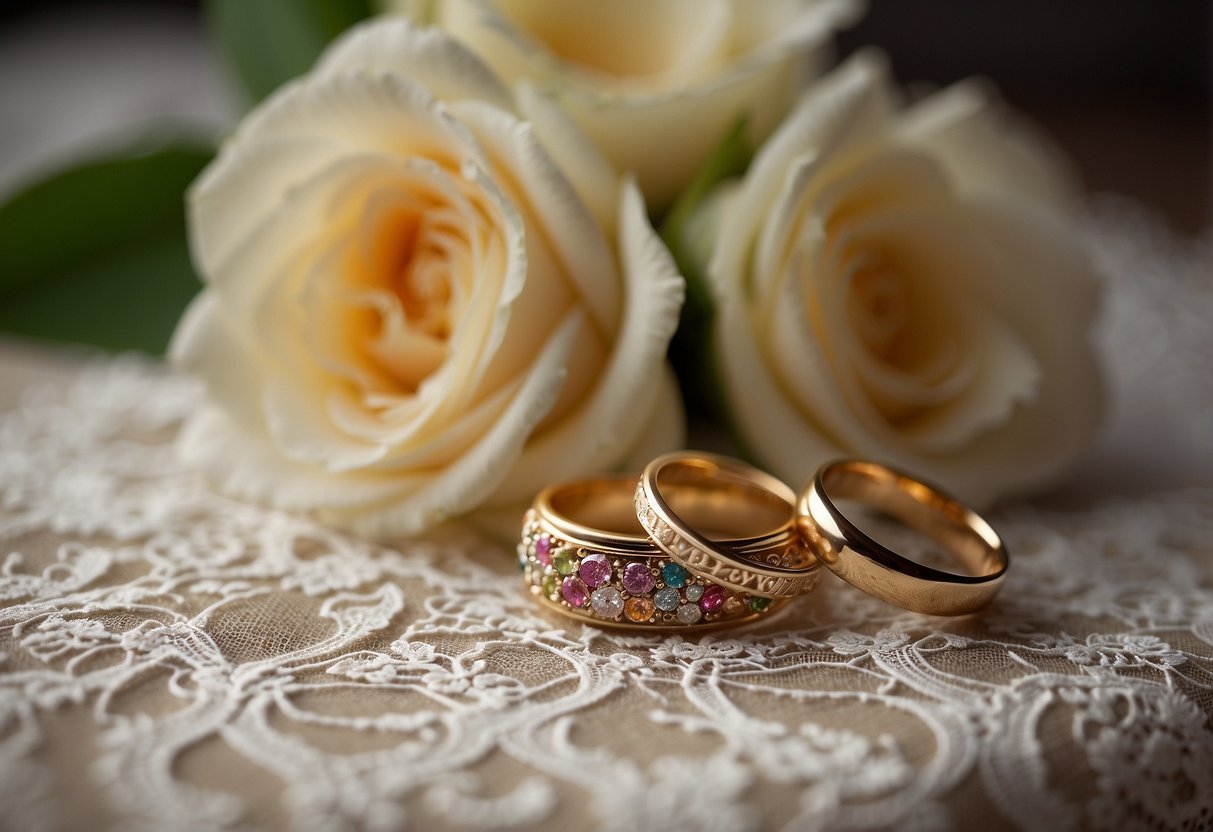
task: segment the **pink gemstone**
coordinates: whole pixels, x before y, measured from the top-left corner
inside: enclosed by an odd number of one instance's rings
[[[631,595],[641,596],[650,592],[655,585],[655,579],[650,569],[646,564],[638,562],[632,562],[625,568],[622,581],[625,588]]]
[[[723,587],[716,585],[707,587],[699,601],[699,605],[703,612],[708,613],[714,612],[720,608],[723,604],[725,599],[726,593]]]
[[[581,578],[588,586],[592,588],[601,586],[609,581],[612,573],[611,565],[605,555],[598,553],[594,553],[584,557],[581,561],[579,572]]]
[[[583,607],[587,602],[589,595],[589,591],[585,583],[581,579],[571,576],[565,578],[561,587],[561,592],[564,600],[572,606],[577,607]]]
[[[550,537],[543,535],[536,542],[536,557],[545,566],[550,565],[551,561],[552,542]]]

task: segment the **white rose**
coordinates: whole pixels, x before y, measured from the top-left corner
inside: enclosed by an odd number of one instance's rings
[[[976,504],[1041,487],[1060,475],[1092,437],[1103,399],[1089,340],[1097,293],[1065,176],[1043,145],[1006,115],[982,86],[968,81],[899,111],[882,60],[861,54],[823,80],[761,149],[740,187],[709,207],[697,222],[713,223],[719,234],[708,272],[720,305],[714,331],[714,349],[727,404],[739,437],[756,458],[789,482],[803,482],[826,458],[855,455],[893,463],[935,480]]]
[[[860,17],[863,0],[532,0],[386,0],[387,7],[439,25],[467,45],[511,83],[527,80],[554,97],[620,170],[634,171],[649,201],[663,207],[684,188],[731,126],[746,115],[748,134],[755,146],[774,128],[821,65],[832,32]]]
[[[552,480],[636,463],[682,442],[682,415],[676,384],[663,358],[683,301],[684,283],[649,224],[640,192],[631,181],[621,180],[587,140],[540,96],[514,95],[478,59],[437,30],[417,30],[403,20],[384,20],[356,29],[333,44],[310,75],[285,87],[248,117],[191,191],[189,213],[194,258],[207,286],[180,322],[171,350],[176,363],[205,380],[209,401],[182,432],[183,455],[229,493],[290,509],[315,510],[327,519],[371,535],[415,532],[453,515],[519,505]]]

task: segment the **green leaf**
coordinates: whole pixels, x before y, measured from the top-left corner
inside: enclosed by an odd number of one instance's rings
[[[695,254],[690,236],[696,215],[705,202],[722,183],[745,172],[752,158],[752,151],[745,137],[745,118],[736,123],[722,139],[687,189],[682,193],[662,222],[659,231],[687,282],[687,294],[678,329],[671,343],[669,355],[679,379],[688,412],[692,417],[706,419],[720,411],[720,398],[710,356],[711,327],[715,311],[713,297],[704,272],[706,265]]]
[[[185,227],[183,193],[214,153],[198,145],[179,144],[136,156],[123,156],[85,163],[29,187],[0,205],[0,330],[39,338],[84,343],[114,350],[137,349],[162,353],[178,317],[199,286],[190,264]]]
[[[345,29],[371,15],[370,0],[208,0],[205,7],[212,32],[251,104],[256,103],[287,81],[308,71],[326,46]]]
[[[705,201],[721,183],[745,172],[752,158],[752,151],[745,137],[746,118],[737,121],[724,136],[690,184],[681,194],[661,223],[659,232],[688,281],[688,294],[696,296],[697,301],[710,308],[710,297],[702,265],[692,254],[687,234],[694,216]]]

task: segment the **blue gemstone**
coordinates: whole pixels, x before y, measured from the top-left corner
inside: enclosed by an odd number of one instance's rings
[[[668,612],[673,610],[679,606],[680,600],[678,591],[670,588],[666,588],[657,592],[653,597],[654,604],[658,609]]]
[[[662,569],[662,576],[663,580],[667,586],[677,588],[681,587],[686,583],[688,576],[687,570],[677,563],[671,563],[666,564]]]

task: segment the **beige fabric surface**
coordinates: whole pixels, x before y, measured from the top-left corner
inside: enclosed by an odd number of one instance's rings
[[[0,827],[11,829],[605,829],[1078,828],[1203,829],[1213,824],[1213,472],[1207,423],[1213,385],[1208,373],[1210,288],[1204,244],[1173,239],[1139,215],[1113,206],[1091,228],[1110,289],[1101,340],[1118,406],[1100,443],[1067,490],[1040,504],[1003,507],[993,517],[1015,557],[1005,590],[986,613],[952,620],[902,613],[833,580],[774,621],[694,639],[622,636],[549,617],[524,592],[510,550],[456,528],[423,540],[374,544],[338,534],[309,520],[227,500],[177,465],[170,445],[177,424],[198,402],[198,387],[147,359],[87,357],[6,342],[0,352],[0,751]]]

